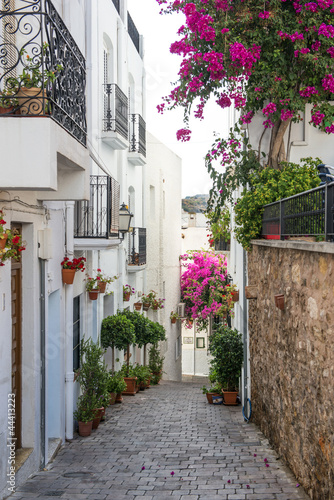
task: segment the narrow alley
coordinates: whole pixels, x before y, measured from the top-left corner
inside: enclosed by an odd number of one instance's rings
[[[62,448],[47,469],[34,475],[10,497],[20,500],[36,498],[45,500],[56,497],[69,500],[79,499],[100,500],[131,500],[142,497],[148,500],[208,500],[212,498],[225,500],[293,500],[309,498],[254,424],[244,423],[240,406],[232,407],[208,404],[206,398],[201,392],[199,383],[162,382],[160,386],[153,386],[135,396],[124,397],[124,402],[107,408],[106,419],[90,437],[83,438],[76,435],[75,439]]]

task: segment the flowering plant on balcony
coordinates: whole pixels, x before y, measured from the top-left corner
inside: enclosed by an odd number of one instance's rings
[[[97,269],[97,271],[96,278],[97,282],[109,284],[118,279],[118,276],[116,276],[110,277],[103,274],[101,269]]]
[[[123,300],[127,301],[129,300],[131,295],[135,294],[135,289],[128,284],[124,285],[123,286]]]
[[[15,260],[19,260],[22,251],[26,249],[22,241],[22,237],[16,229],[5,229],[4,227],[7,222],[3,219],[4,213],[1,209],[0,212],[0,267],[4,266],[4,261],[14,257]]]
[[[86,284],[86,291],[89,292],[93,290],[97,290],[98,288],[97,283],[97,279],[95,278],[93,278],[87,275],[86,280],[85,278]]]
[[[141,300],[143,304],[148,305],[153,309],[155,310],[163,308],[163,303],[165,299],[161,299],[157,297],[157,293],[153,290],[151,290],[148,294],[144,295],[142,295]]]
[[[63,261],[61,263],[63,269],[69,269],[77,271],[82,271],[82,273],[85,269],[85,264],[86,259],[83,257],[77,258],[79,259],[74,258],[73,260],[69,260],[69,258],[65,257]]]

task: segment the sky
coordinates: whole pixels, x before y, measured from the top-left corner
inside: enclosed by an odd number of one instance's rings
[[[172,88],[171,82],[176,82],[180,64],[181,57],[170,53],[169,49],[172,42],[178,39],[177,32],[184,20],[181,14],[165,15],[159,15],[160,7],[156,0],[128,0],[128,10],[140,34],[144,36],[146,80],[147,90],[146,123],[147,129],[178,155],[182,158],[182,197],[198,194],[208,194],[211,187],[211,181],[205,167],[204,158],[214,140],[214,131],[226,136],[227,128],[227,115],[213,103],[204,114],[204,120],[193,119],[189,124],[192,131],[192,139],[185,143],[178,142],[176,138],[176,131],[183,127],[183,114],[182,110],[165,111],[163,115],[158,114],[156,106],[162,103],[162,97],[168,95]]]

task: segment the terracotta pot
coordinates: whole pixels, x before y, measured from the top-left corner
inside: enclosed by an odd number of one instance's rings
[[[8,236],[9,235],[5,234],[4,233],[3,238],[0,239],[0,249],[4,250],[3,249],[5,248],[8,237]]]
[[[238,391],[228,391],[222,390],[223,395],[224,399],[224,404],[227,405],[237,405],[237,399]]]
[[[110,397],[109,402],[110,405],[114,405],[116,401],[116,393],[110,393]]]
[[[130,299],[130,292],[128,293],[124,293],[123,296],[123,301],[129,301]]]
[[[206,393],[206,396],[209,404],[213,404],[213,401],[212,397],[215,396],[220,396],[220,394],[218,393],[213,393],[210,392]]]
[[[177,318],[171,318],[171,323],[174,324],[175,324],[177,320],[175,319]]]
[[[122,403],[123,401],[122,394],[116,394],[115,404],[116,403]]]
[[[276,307],[280,309],[280,310],[284,310],[284,305],[285,307],[284,300],[284,296],[283,294],[279,294],[274,296],[275,302]]]
[[[104,406],[101,413],[101,417],[100,421],[103,422],[105,419],[106,409]]]
[[[150,307],[150,305],[148,304],[143,303],[143,309],[144,311],[148,311]]]
[[[135,303],[134,304],[135,310],[140,311],[142,307],[142,303],[138,302],[137,302]]]
[[[92,300],[97,300],[99,292],[99,291],[97,288],[96,290],[92,290],[88,292],[89,296],[89,299]]]
[[[158,306],[154,305],[153,304],[152,309],[156,311],[157,309],[158,311]]]
[[[86,422],[88,423],[80,422],[79,420],[78,425],[79,427],[78,432],[80,436],[85,437],[89,436],[91,434],[92,428],[92,421]]]
[[[93,420],[92,429],[97,429],[101,420],[102,415],[104,408],[102,407],[96,409],[96,415],[94,419]]]
[[[232,292],[232,301],[234,302],[238,302],[239,300],[239,290]]]
[[[64,284],[73,284],[76,272],[75,269],[62,269],[62,280]]]
[[[12,112],[14,108],[13,106],[5,107],[1,107],[0,105],[0,114],[13,114]]]
[[[135,395],[137,391],[137,377],[124,377],[124,380],[127,386],[127,389],[121,393],[124,395]]]
[[[98,284],[99,293],[105,293],[106,288],[107,284],[108,283],[99,281]]]
[[[46,95],[46,90],[41,88],[33,87],[29,88],[21,87],[17,93],[17,97],[19,101],[20,111],[20,115],[26,115],[35,116],[47,114],[45,108],[47,107],[48,101]]]

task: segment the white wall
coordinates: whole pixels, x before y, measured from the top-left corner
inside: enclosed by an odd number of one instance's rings
[[[170,380],[181,380],[181,351],[176,356],[181,334],[179,321],[175,324],[171,324],[169,316],[171,311],[175,311],[180,300],[180,276],[179,257],[181,253],[180,232],[181,198],[181,159],[152,135],[147,133],[147,164],[145,168],[145,197],[147,201],[146,214],[148,239],[147,244],[147,272],[146,293],[152,289],[156,291],[160,298],[165,298],[164,308],[156,312],[149,311],[150,319],[160,322],[166,329],[168,341],[162,344],[162,352],[165,357],[164,366],[164,378]]]

